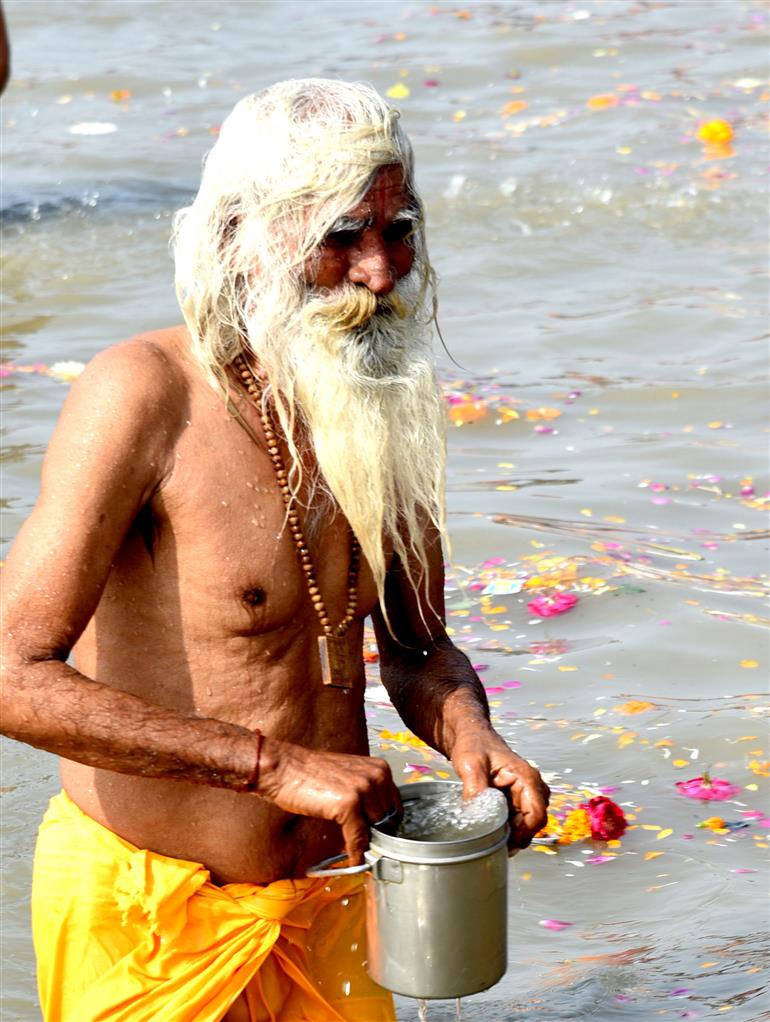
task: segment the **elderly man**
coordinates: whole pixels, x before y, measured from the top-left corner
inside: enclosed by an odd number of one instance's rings
[[[490,785],[511,793],[513,845],[525,846],[544,822],[548,793],[536,769],[509,749],[491,727],[483,689],[466,658],[448,640],[443,624],[442,573],[444,413],[431,361],[432,280],[408,142],[394,114],[369,86],[313,79],[281,83],[236,105],[206,162],[200,192],[174,226],[177,288],[186,325],[145,334],[103,351],[74,386],[49,447],[38,504],[18,538],[5,572],[4,732],[62,756],[63,792],[53,799],[41,829],[35,862],[33,921],[44,1015],[58,1022],[293,1020],[374,1022],[394,1018],[390,997],[365,976],[360,878],[308,879],[309,866],[344,849],[352,863],[361,862],[370,824],[401,808],[387,763],[369,755],[364,711],[363,626],[371,614],[380,652],[383,682],[406,725],[451,760],[469,797]]]

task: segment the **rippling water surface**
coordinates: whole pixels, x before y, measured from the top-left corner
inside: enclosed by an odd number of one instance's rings
[[[441,327],[457,366],[444,356],[442,372],[451,414],[449,506],[453,545],[447,590],[450,627],[484,679],[499,729],[547,773],[560,800],[581,800],[585,790],[611,789],[633,824],[617,849],[586,843],[524,851],[510,863],[510,970],[497,988],[463,1001],[463,1019],[484,1022],[693,1018],[769,1019],[766,984],[768,775],[767,688],[767,196],[768,8],[763,2],[676,2],[402,3],[70,2],[7,1],[13,49],[12,80],[3,100],[4,541],[9,543],[35,500],[42,455],[68,385],[49,368],[62,360],[85,361],[104,346],[139,330],[177,321],[167,249],[170,216],[195,193],[202,155],[237,97],[286,76],[325,75],[364,79],[394,93],[414,142],[434,261],[441,277]],[[58,780],[54,758],[7,742],[3,748],[3,1021],[37,1019],[27,908],[33,833]],[[372,737],[403,782],[445,774],[444,764],[412,741],[386,702],[372,663],[368,699]],[[708,770],[742,787],[726,804],[687,800],[674,785]],[[526,604],[561,591],[578,596],[577,606],[561,616],[538,618]],[[715,119],[732,125],[733,143],[711,149],[696,137],[700,126]],[[435,1002],[429,1020],[455,1019],[454,1003]],[[697,826],[714,814],[735,825],[719,832]],[[417,1003],[400,998],[399,1019],[416,1019]]]

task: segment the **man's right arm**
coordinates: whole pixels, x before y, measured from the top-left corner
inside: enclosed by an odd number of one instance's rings
[[[169,472],[183,401],[177,399],[182,381],[166,355],[151,341],[139,339],[107,350],[95,359],[71,391],[46,455],[39,501],[20,532],[4,570],[2,727],[7,735],[71,759],[104,769],[232,787],[245,786],[254,768],[255,738],[248,729],[163,708],[87,678],[65,663],[70,651],[96,609],[116,554],[136,516]]]
[[[184,379],[153,341],[139,339],[107,350],[92,362],[70,393],[45,458],[39,502],[20,532],[3,573],[4,603],[2,634],[2,731],[8,736],[89,766],[147,777],[178,780],[241,791],[252,790],[288,812],[336,821],[341,827],[348,853],[357,862],[368,842],[367,822],[379,819],[400,802],[390,772],[383,760],[307,749],[266,736],[262,744],[262,762],[255,788],[249,787],[255,773],[257,741],[253,732],[239,725],[161,706],[86,677],[66,663],[69,653],[95,611],[117,553],[135,519],[171,470],[182,418]]]

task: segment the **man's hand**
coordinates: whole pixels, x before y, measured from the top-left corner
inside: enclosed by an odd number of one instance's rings
[[[334,821],[340,825],[350,866],[363,863],[363,851],[369,846],[369,827],[391,813],[403,811],[400,797],[387,763],[379,758],[313,750],[275,739],[263,738],[257,794],[271,801],[287,812]]]
[[[550,792],[537,769],[510,749],[504,741],[491,727],[471,729],[457,737],[452,750],[452,763],[463,785],[465,799],[472,798],[488,787],[502,789],[509,799],[511,832],[508,845],[511,850],[527,847],[536,833],[545,826]]]

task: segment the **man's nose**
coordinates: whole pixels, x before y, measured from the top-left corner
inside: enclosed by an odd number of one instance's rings
[[[348,278],[352,283],[365,285],[374,295],[387,295],[392,291],[395,285],[395,273],[390,261],[389,255],[386,247],[382,240],[373,238],[363,242],[359,249],[351,258],[348,274]]]

